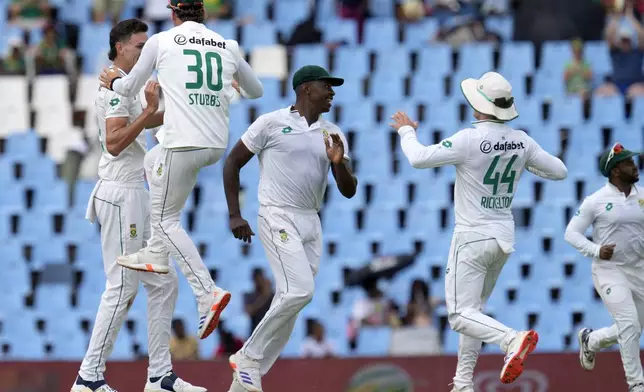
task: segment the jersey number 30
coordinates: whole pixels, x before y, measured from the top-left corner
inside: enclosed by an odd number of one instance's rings
[[[500,167],[497,171],[497,166],[501,156],[495,156],[487,170],[482,184],[493,186],[492,191],[493,195],[497,195],[499,184],[508,184],[507,194],[512,194],[516,175],[516,170],[512,170],[512,167],[519,155],[513,155],[507,164],[501,176]]]
[[[222,60],[220,55],[215,52],[207,52],[202,56],[202,52],[192,49],[184,49],[183,54],[187,56],[193,56],[196,64],[188,65],[188,71],[196,73],[196,82],[187,82],[185,85],[186,89],[190,89],[193,90],[202,88],[204,84],[204,61],[206,73],[205,82],[208,89],[215,92],[221,91],[223,87],[222,76]],[[216,71],[216,83],[213,83],[213,75]],[[213,59],[217,63],[213,66]]]

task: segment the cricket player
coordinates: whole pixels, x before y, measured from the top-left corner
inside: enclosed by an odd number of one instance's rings
[[[471,128],[464,129],[436,145],[424,146],[419,143],[416,136],[417,123],[410,120],[405,113],[398,112],[393,117],[393,127],[400,133],[402,150],[412,166],[419,169],[452,165],[456,166],[455,199],[455,227],[446,272],[445,288],[449,322],[452,329],[460,334],[458,361],[453,391],[473,392],[473,371],[483,342],[498,344],[506,354],[500,377],[502,383],[512,383],[522,374],[525,357],[537,347],[538,335],[535,331],[515,331],[481,312],[482,306],[489,297],[503,266],[514,249],[514,223],[511,210],[512,200],[524,169],[545,179],[562,180],[567,177],[567,169],[559,159],[547,153],[523,131],[513,129],[506,123],[518,117],[510,83],[498,73],[488,72],[479,79],[467,79],[461,82],[461,88],[466,99],[473,109],[476,120]]]
[[[341,194],[347,198],[354,197],[357,187],[357,181],[350,168],[346,139],[338,127],[321,116],[330,110],[335,93],[333,87],[342,85],[345,80],[331,76],[323,67],[308,65],[295,72],[292,82],[297,97],[294,105],[260,116],[241,137],[228,156],[224,168],[224,184],[230,219],[230,228],[236,238],[249,243],[254,234],[246,220],[241,216],[239,202],[239,174],[241,169],[254,155],[258,155],[260,166],[260,179],[258,195],[260,205],[258,223],[260,237],[276,282],[276,293],[269,309],[241,350],[230,357],[229,361],[234,373],[231,391],[262,391],[261,376],[267,373],[277,359],[290,337],[299,313],[311,300],[314,288],[314,277],[318,270],[322,245],[322,232],[318,214],[327,185],[328,173],[331,168]]]
[[[103,88],[99,89],[96,104],[100,143],[102,150],[98,171],[99,179],[88,202],[87,219],[100,223],[103,259],[107,282],[99,307],[88,349],[71,392],[108,392],[113,391],[104,380],[106,361],[111,352],[121,326],[142,282],[148,293],[148,322],[149,356],[148,380],[144,392],[174,391],[179,392],[205,392],[205,388],[195,387],[177,377],[173,372],[169,348],[171,333],[171,323],[178,294],[177,277],[174,268],[164,275],[141,273],[118,266],[115,259],[120,255],[139,251],[150,237],[148,192],[145,188],[144,159],[146,152],[146,140],[142,129],[158,127],[163,121],[163,112],[157,112],[159,104],[159,85],[151,81],[145,88],[147,106],[144,110],[138,97],[126,98]],[[130,71],[136,62],[147,39],[148,26],[139,20],[131,19],[120,22],[111,30],[109,59],[113,61],[112,67],[123,75]]]
[[[625,149],[621,144],[616,143],[600,158],[600,168],[602,175],[608,178],[608,183],[602,188],[585,199],[566,229],[565,240],[585,256],[593,258],[592,269],[594,285],[615,322],[613,326],[595,331],[585,328],[579,332],[581,366],[587,370],[592,370],[595,365],[595,355],[600,350],[618,343],[628,386],[630,392],[644,392],[644,375],[640,358],[640,337],[644,323],[644,189],[635,185],[639,179],[638,167],[632,158],[640,154]],[[593,241],[586,239],[585,232],[592,224],[593,230],[592,235]]]
[[[169,6],[175,28],[153,35],[144,46],[139,60],[127,77],[109,69],[104,70],[100,78],[103,86],[123,96],[130,97],[135,95],[156,68],[166,104],[160,155],[154,165],[154,174],[150,181],[152,238],[147,247],[119,258],[117,263],[128,268],[149,272],[168,273],[169,268],[167,255],[168,251],[178,263],[196,296],[200,317],[197,335],[204,340],[217,326],[221,313],[230,300],[230,293],[216,286],[196,247],[182,226],[180,220],[181,212],[196,183],[198,173],[201,168],[215,164],[223,155],[228,144],[229,130],[229,102],[234,95],[233,80],[238,81],[244,96],[250,98],[262,97],[263,87],[241,55],[237,41],[227,40],[204,26],[205,13],[203,2],[195,0],[170,0]]]

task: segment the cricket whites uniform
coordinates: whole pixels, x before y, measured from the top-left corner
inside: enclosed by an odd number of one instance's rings
[[[526,170],[545,179],[562,180],[567,176],[567,169],[560,160],[546,152],[523,131],[515,130],[504,123],[518,117],[513,101],[510,84],[498,73],[488,72],[479,79],[466,79],[460,85],[467,101],[477,112],[492,116],[499,120],[476,121],[471,128],[464,129],[436,145],[424,146],[418,142],[414,128],[407,125],[399,128],[402,149],[412,166],[419,169],[453,165],[457,168],[454,194],[455,228],[446,269],[445,289],[449,323],[453,330],[460,334],[457,371],[454,380],[454,391],[473,391],[473,373],[483,342],[498,344],[507,356],[500,376],[502,383],[511,383],[522,374],[524,357],[536,347],[538,336],[534,331],[517,332],[481,312],[510,253],[514,251],[515,234],[511,205],[522,173]]]
[[[597,352],[618,342],[627,382],[630,388],[644,383],[644,376],[640,359],[640,337],[644,323],[644,188],[634,185],[628,197],[609,182],[602,188],[585,199],[566,229],[565,238],[568,242],[585,256],[592,258],[592,271],[594,285],[615,322],[613,326],[594,331],[589,334],[587,345],[592,353]],[[608,260],[600,260],[599,255],[601,245],[616,244],[612,258]],[[592,242],[585,237],[585,231],[592,225]]]
[[[119,264],[135,269],[164,273],[168,270],[166,253],[170,252],[187,278],[197,299],[200,316],[199,337],[205,339],[216,327],[220,313],[229,301],[230,294],[216,286],[196,247],[180,223],[181,212],[196,183],[198,173],[201,168],[215,164],[223,155],[228,144],[229,128],[228,104],[235,93],[232,83],[235,77],[247,96],[253,98],[260,97],[263,92],[262,86],[240,54],[238,43],[224,38],[197,22],[184,22],[179,26],[152,36],[145,45],[137,63],[128,76],[114,80],[112,87],[114,91],[125,96],[133,96],[141,89],[154,70],[158,70],[158,79],[165,98],[165,112],[160,151],[154,163],[154,169],[150,180],[152,238],[147,247],[138,252],[119,259]]]
[[[160,377],[172,370],[169,348],[169,340],[171,336],[171,322],[177,297],[177,276],[173,268],[167,275],[141,273],[121,267],[115,262],[118,256],[135,252],[144,247],[150,237],[149,198],[145,185],[143,164],[146,151],[145,133],[141,134],[117,156],[112,156],[106,149],[106,120],[110,118],[127,118],[130,124],[142,113],[141,102],[137,96],[130,98],[121,96],[102,87],[98,93],[96,104],[100,143],[102,150],[98,172],[100,178],[89,200],[86,217],[92,222],[98,221],[101,228],[101,239],[104,268],[107,279],[106,289],[102,296],[87,353],[82,363],[79,374],[86,381],[102,381],[106,361],[111,352],[118,333],[141,281],[148,293],[149,378]]]
[[[258,220],[259,235],[276,282],[276,293],[270,308],[240,352],[231,358],[231,365],[240,354],[259,362],[259,370],[262,375],[266,374],[277,359],[290,337],[299,313],[312,299],[314,287],[314,277],[318,271],[322,246],[322,231],[318,214],[327,185],[329,171],[331,164],[326,152],[325,138],[330,134],[338,133],[345,147],[345,159],[349,160],[347,141],[338,127],[321,117],[318,121],[309,126],[306,119],[291,107],[289,107],[260,116],[240,138],[249,151],[259,156],[260,180],[258,190],[258,197],[260,205]],[[245,375],[243,371],[235,377],[244,381]]]

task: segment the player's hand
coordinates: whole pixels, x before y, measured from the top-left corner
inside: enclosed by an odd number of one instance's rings
[[[229,225],[232,232],[235,238],[242,240],[244,242],[251,243],[251,238],[255,235],[251,228],[249,224],[245,219],[240,216],[232,216],[229,220]]]
[[[158,82],[154,81],[149,81],[145,87],[144,92],[147,104],[147,109],[153,113],[157,111],[159,107],[160,93],[160,86]]]
[[[107,89],[111,90],[111,85],[113,80],[122,76],[120,74],[117,68],[104,68],[102,72],[99,76],[100,83],[101,87],[107,88]]]
[[[609,244],[609,245],[605,245],[601,246],[599,254],[600,259],[605,260],[609,260],[612,258],[616,244]]]
[[[238,82],[237,82],[234,78],[232,82],[232,87],[240,94],[238,95],[242,95],[242,93]]]
[[[337,134],[331,134],[325,138],[326,151],[328,159],[334,164],[340,164],[344,157],[344,145],[339,135]]]
[[[412,121],[409,117],[405,112],[398,111],[390,118],[394,121],[389,125],[396,130],[397,130],[404,126],[410,126],[417,130],[418,126],[418,122]]]

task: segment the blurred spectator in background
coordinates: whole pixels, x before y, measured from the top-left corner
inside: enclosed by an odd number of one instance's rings
[[[24,75],[26,71],[25,63],[24,42],[20,37],[11,37],[7,44],[7,53],[0,63],[0,73],[7,75]]]
[[[229,19],[233,17],[233,12],[230,0],[205,0],[204,3],[208,19]]]
[[[219,336],[219,340],[220,344],[215,353],[215,358],[228,358],[229,356],[234,354],[242,348],[244,343],[241,339],[237,337],[230,331],[225,327],[225,322],[221,319],[217,329]]]
[[[354,19],[358,24],[358,37],[360,42],[362,42],[363,33],[364,21],[367,16],[368,8],[368,0],[337,0],[338,8],[338,13],[339,17],[346,19]]]
[[[626,96],[631,97],[644,95],[644,76],[642,71],[644,52],[644,31],[640,23],[635,16],[634,11],[634,2],[631,0],[626,0],[623,11],[613,13],[610,17],[610,21],[606,29],[605,36],[610,49],[613,68],[613,80],[619,90]]]
[[[50,15],[50,8],[47,0],[12,0],[9,9],[9,21],[27,28],[41,26],[45,24]]]
[[[499,35],[495,33],[486,30],[483,19],[466,16],[452,19],[451,23],[441,26],[435,38],[436,41],[446,43],[453,47],[458,47],[464,44],[475,42],[483,42],[487,41],[499,43],[501,39]]]
[[[333,345],[326,339],[324,326],[316,319],[309,319],[307,322],[307,337],[302,341],[300,349],[301,356],[307,358],[328,358],[336,355]]]
[[[567,93],[573,95],[578,95],[584,98],[587,98],[592,88],[592,80],[593,74],[589,63],[584,59],[583,52],[583,43],[580,39],[576,39],[571,42],[573,57],[565,67],[564,78]]]
[[[252,278],[254,285],[254,291],[249,293],[244,294],[245,311],[248,315],[250,317],[251,323],[249,334],[250,336],[270,307],[274,294],[272,287],[272,283],[264,274],[263,270],[260,268],[255,268],[252,272]]]
[[[58,74],[65,73],[65,63],[64,59],[66,47],[63,41],[59,36],[54,26],[50,24],[45,27],[42,40],[36,49],[35,55],[36,65],[36,70],[38,74]]]
[[[388,325],[392,327],[398,327],[402,324],[399,315],[396,310],[396,306],[390,301],[378,287],[377,280],[371,279],[362,284],[367,296],[359,299],[354,303],[352,311],[352,319],[355,327],[368,326],[384,326]]]
[[[125,0],[94,0],[94,20],[97,22],[103,22],[109,19],[112,23],[116,23],[121,20],[121,16],[124,6]]]
[[[323,35],[321,30],[317,26],[314,13],[312,13],[307,19],[296,25],[288,40],[286,41],[285,45],[289,46],[302,45],[319,44],[323,42]],[[327,49],[332,50],[347,43],[343,41],[330,41],[324,43]]]
[[[481,12],[486,15],[502,15],[508,13],[509,9],[509,0],[482,0]]]
[[[434,298],[430,296],[430,286],[424,281],[416,278],[411,285],[409,302],[408,302],[406,315],[404,319],[404,324],[407,326],[418,327],[426,327],[433,326],[434,315],[434,311],[436,307],[445,303],[443,299]]]
[[[423,19],[427,15],[428,10],[424,2],[420,0],[399,0],[397,10],[397,17],[399,21],[404,22],[417,22]]]
[[[180,360],[195,360],[199,359],[198,343],[195,337],[186,335],[184,324],[181,319],[174,319],[172,322],[172,328],[174,335],[170,341],[170,348],[171,356],[173,361]]]

